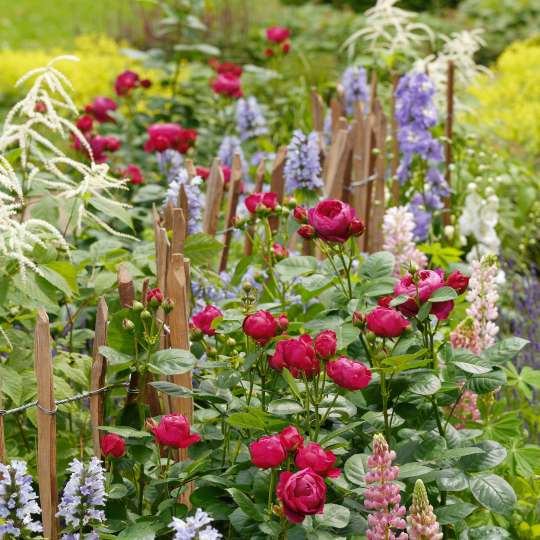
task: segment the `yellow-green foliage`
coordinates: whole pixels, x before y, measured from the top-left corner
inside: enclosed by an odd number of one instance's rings
[[[503,140],[520,145],[535,154],[540,153],[540,38],[512,43],[501,55],[494,69],[495,78],[483,77],[471,90],[472,95],[476,97],[480,105],[469,120],[487,133],[494,133]]]
[[[148,91],[153,92],[158,92],[160,74],[156,71],[144,69],[141,63],[123,55],[121,49],[127,44],[120,44],[106,36],[79,36],[75,41],[75,47],[71,50],[52,49],[48,50],[0,50],[0,92],[7,101],[12,101],[15,96],[20,96],[20,91],[14,88],[16,81],[24,74],[30,70],[47,64],[52,58],[61,54],[73,54],[79,58],[80,62],[60,62],[57,67],[72,81],[74,89],[73,97],[77,105],[81,107],[88,103],[95,97],[101,95],[113,97],[114,93],[113,85],[117,75],[127,69],[131,69],[140,74],[142,78],[149,78],[155,83]]]

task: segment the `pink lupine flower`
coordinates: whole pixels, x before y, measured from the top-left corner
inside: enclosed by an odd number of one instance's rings
[[[389,208],[385,213],[382,227],[384,240],[383,249],[393,254],[395,258],[395,262],[394,275],[399,276],[402,268],[409,268],[411,264],[419,269],[427,267],[427,256],[418,250],[414,241],[414,233],[415,223],[413,214],[404,206]]]
[[[412,504],[409,510],[409,515],[407,519],[408,524],[407,529],[410,540],[442,540],[443,536],[432,507],[429,502],[426,490],[422,480],[416,480],[412,498]]]
[[[405,507],[400,505],[401,499],[399,485],[393,481],[399,476],[399,467],[392,464],[396,457],[395,452],[390,450],[387,442],[382,434],[376,434],[373,438],[373,453],[368,459],[369,472],[364,476],[367,485],[364,495],[364,506],[371,512],[368,518],[368,529],[366,533],[368,540],[408,540],[408,534],[399,530],[405,529],[406,525],[404,518],[406,511]]]

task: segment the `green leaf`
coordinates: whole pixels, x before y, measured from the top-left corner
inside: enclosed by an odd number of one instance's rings
[[[477,501],[486,508],[496,513],[505,514],[509,513],[515,506],[517,499],[514,491],[508,482],[499,476],[491,473],[483,473],[471,478],[470,483],[471,492]]]
[[[182,52],[196,52],[201,53],[205,55],[214,57],[220,55],[220,49],[212,45],[201,43],[203,44],[178,44],[174,46],[174,50]]]
[[[367,470],[367,460],[368,456],[364,454],[355,454],[347,459],[344,466],[344,472],[347,479],[354,484],[362,486],[365,485],[365,477]]]
[[[472,376],[466,383],[467,388],[478,394],[483,394],[491,392],[506,384],[506,374],[501,370],[494,370],[485,374],[480,374]]]
[[[358,421],[356,422],[349,422],[342,428],[334,430],[324,437],[317,442],[322,446],[323,446],[327,443],[333,439],[342,435],[342,434],[352,430],[365,422],[361,421]]]
[[[475,446],[470,447],[461,447],[448,449],[441,452],[439,460],[453,459],[479,454],[484,454],[484,450]]]
[[[410,296],[406,295],[398,295],[392,299],[390,303],[390,307],[396,307],[408,301]]]
[[[453,364],[464,372],[473,374],[478,375],[489,373],[493,369],[488,366],[484,366],[478,363],[474,363],[459,361],[454,361]]]
[[[138,430],[128,427],[99,426],[99,429],[108,433],[112,433],[120,436],[124,438],[138,438],[136,439],[152,437],[150,436],[152,435],[148,432]]]
[[[197,360],[195,356],[189,351],[181,349],[164,349],[156,352],[152,354],[148,366],[149,371],[156,374],[167,375],[173,375],[185,373],[192,370]]]
[[[22,404],[24,389],[23,379],[22,374],[19,373],[14,369],[4,365],[0,365],[0,395],[8,396],[16,407]],[[2,406],[0,403],[0,409]]]
[[[400,469],[399,478],[401,479],[417,477],[424,475],[433,471],[433,469],[424,465],[417,463],[407,463],[403,465],[400,465]]]
[[[488,469],[492,469],[501,463],[506,459],[507,453],[506,449],[500,444],[492,440],[484,440],[474,446],[483,452],[466,458],[461,460],[461,464],[465,470],[477,472]]]
[[[482,357],[491,362],[499,364],[512,360],[529,342],[528,340],[518,337],[512,337],[501,340],[486,350],[482,353]]]
[[[119,499],[123,498],[128,494],[128,490],[126,486],[124,484],[120,483],[116,483],[111,485],[109,489],[107,491],[108,498],[113,499]]]
[[[258,522],[264,521],[264,516],[250,498],[237,488],[228,488],[227,490],[233,499],[243,512],[252,519]]]
[[[133,356],[125,354],[110,347],[106,346],[100,346],[99,349],[99,353],[106,358],[110,365],[119,365],[124,364],[131,363]]]
[[[477,506],[469,503],[462,502],[437,508],[435,512],[439,522],[442,525],[454,524],[465,519],[468,516],[477,508]]]
[[[349,524],[351,512],[348,508],[340,505],[328,503],[324,505],[323,513],[315,515],[314,520],[316,523],[323,527],[332,528],[344,528]]]
[[[439,489],[446,491],[461,491],[468,488],[468,482],[467,477],[464,472],[458,469],[442,469],[437,474],[436,479]]]
[[[317,259],[311,256],[293,256],[285,259],[276,264],[275,269],[282,279],[284,281],[289,281],[296,277],[316,271],[318,266]]]
[[[447,286],[443,286],[435,291],[430,297],[428,301],[433,303],[447,301],[456,299],[458,295],[456,291],[452,288]]]
[[[287,368],[283,368],[281,373],[283,378],[287,383],[291,391],[296,398],[300,401],[302,401],[302,397],[296,380]]]
[[[297,402],[291,399],[278,399],[271,402],[268,407],[268,411],[272,414],[281,415],[287,415],[298,414],[304,411],[304,407]]]
[[[73,264],[62,262],[64,261],[54,261],[40,265],[42,273],[42,277],[68,297],[72,297],[74,293],[78,295],[78,291],[76,275],[76,270]]]
[[[530,368],[529,366],[525,366],[522,370],[520,375],[522,380],[527,384],[540,391],[540,370]]]
[[[264,420],[255,415],[251,413],[245,413],[239,412],[230,414],[226,419],[227,423],[236,428],[243,429],[264,430],[265,428]]]
[[[105,217],[110,218],[115,218],[117,219],[126,225],[131,229],[133,229],[133,224],[131,216],[129,212],[125,208],[120,206],[116,204],[111,203],[110,201],[95,197],[94,197],[88,201],[90,205],[100,212],[104,214]]]
[[[154,381],[149,384],[161,392],[178,397],[193,397],[210,402],[215,403],[225,404],[229,402],[226,398],[218,395],[202,392],[197,389],[191,389],[166,381]]]
[[[192,265],[197,266],[203,266],[209,264],[214,258],[220,254],[223,248],[223,244],[211,236],[205,233],[196,233],[187,236],[185,241],[184,250],[184,255],[189,258]]]
[[[415,394],[418,394],[423,396],[427,396],[435,394],[441,387],[441,382],[438,376],[433,373],[427,372],[416,374],[413,379],[413,383],[409,387],[409,391]]]
[[[465,529],[459,536],[459,540],[504,540],[512,538],[511,533],[503,528],[494,526],[481,526],[483,527]]]
[[[361,274],[365,277],[372,279],[375,279],[392,275],[395,267],[395,258],[393,254],[385,251],[381,251],[372,254],[365,260],[361,267]]]
[[[154,540],[156,536],[156,530],[158,527],[154,524],[143,522],[135,523],[130,525],[125,529],[118,535],[118,540]]]
[[[378,430],[384,429],[384,417],[382,411],[367,411],[361,418]],[[390,427],[394,428],[403,425],[405,421],[403,418],[389,410],[388,414],[390,421]]]

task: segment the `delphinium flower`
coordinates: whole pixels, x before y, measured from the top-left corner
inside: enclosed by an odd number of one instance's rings
[[[369,90],[367,82],[367,76],[365,68],[361,66],[349,66],[343,73],[341,82],[343,86],[346,110],[349,115],[354,114],[354,106],[356,102],[362,102],[365,113],[369,102]]]
[[[376,434],[373,438],[373,447],[372,454],[368,459],[369,470],[366,474],[365,479],[367,485],[364,495],[364,506],[371,512],[368,518],[368,527],[366,534],[368,540],[408,540],[407,533],[398,531],[405,529],[406,525],[404,518],[406,511],[405,507],[400,505],[401,499],[399,485],[393,481],[399,476],[399,467],[392,464],[396,457],[395,452],[390,450],[387,442],[382,434]]]
[[[236,113],[237,127],[241,140],[244,141],[253,137],[257,137],[268,133],[268,127],[259,104],[254,96],[249,96],[251,97],[239,99],[236,106]]]
[[[442,540],[443,536],[432,507],[429,502],[426,490],[421,479],[416,481],[412,497],[412,504],[409,509],[409,514],[407,518],[408,525],[407,529],[410,540]]]
[[[164,151],[156,153],[156,157],[160,173],[169,178],[176,178],[184,166],[184,159],[181,153],[172,149],[168,149]]]
[[[191,279],[192,297],[195,303],[195,307],[199,310],[203,309],[207,304],[215,305],[220,304],[223,300],[235,298],[236,296],[237,287],[232,287],[229,285],[231,281],[231,275],[224,271],[219,273],[213,281],[209,276],[202,273],[196,275]]]
[[[172,522],[170,524],[174,532],[173,540],[217,540],[222,538],[222,536],[216,529],[209,525],[213,520],[208,514],[199,508],[196,512],[194,516],[183,519],[174,517]]]
[[[26,462],[13,460],[10,465],[0,464],[0,539],[5,537],[24,538],[34,538],[43,530],[40,522],[35,520],[34,516],[40,514],[41,510],[37,501],[37,496],[32,486],[32,477],[27,474]]]
[[[388,208],[384,216],[382,228],[384,238],[383,249],[393,254],[395,258],[395,266],[394,271],[395,275],[399,276],[402,269],[410,267],[411,264],[418,268],[425,268],[427,264],[427,257],[420,251],[416,247],[413,237],[413,233],[415,226],[415,222],[413,214],[404,206]]]
[[[71,475],[65,487],[58,509],[57,516],[64,519],[66,530],[61,540],[82,540],[78,533],[84,528],[94,528],[105,521],[105,513],[103,509],[106,500],[105,483],[105,474],[100,460],[94,456],[87,465],[75,458],[67,468]],[[98,535],[92,531],[90,538],[98,540]],[[90,537],[85,534],[85,540]]]
[[[300,189],[313,191],[322,188],[323,184],[321,176],[321,169],[319,151],[318,137],[316,132],[312,132],[307,136],[300,130],[295,130],[291,141],[288,146],[285,166],[284,171],[286,192],[291,193]]]
[[[223,138],[218,150],[218,157],[220,160],[222,166],[232,167],[233,159],[235,153],[240,154],[242,163],[244,164],[245,160],[243,151],[241,147],[241,143],[239,138],[235,136],[230,136],[228,135]]]

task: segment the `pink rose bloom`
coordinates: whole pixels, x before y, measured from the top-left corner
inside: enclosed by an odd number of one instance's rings
[[[309,468],[321,476],[335,478],[339,477],[341,473],[340,469],[333,468],[337,457],[330,451],[325,451],[321,446],[316,443],[310,443],[306,446],[298,449],[295,460],[296,466],[300,468]]]
[[[322,513],[326,499],[326,486],[323,478],[310,469],[306,468],[296,473],[286,472],[281,472],[276,492],[278,497],[282,502],[285,515],[290,522],[295,523],[301,523],[304,519],[306,515],[310,515]]]
[[[111,117],[109,113],[117,109],[117,105],[115,101],[109,98],[101,96],[97,96],[93,101],[93,102],[85,107],[85,112],[92,115],[97,121],[101,123],[110,122],[114,122],[114,118]]]
[[[409,325],[409,321],[402,316],[399,312],[391,308],[378,306],[367,315],[366,318],[367,326],[369,330],[378,336],[383,337],[399,337]]]
[[[154,421],[151,429],[157,442],[162,446],[168,446],[176,448],[186,448],[201,440],[200,435],[190,433],[191,426],[185,416],[174,413],[163,416],[157,426]]]
[[[115,91],[118,96],[124,96],[129,95],[132,89],[137,88],[140,84],[140,78],[138,74],[132,71],[128,70],[117,76],[115,83]]]
[[[216,330],[212,326],[212,322],[217,318],[223,316],[223,313],[216,306],[209,305],[199,312],[192,317],[192,321],[193,325],[207,335],[212,336],[216,334]]]
[[[236,98],[242,97],[243,93],[241,87],[241,83],[239,78],[234,75],[230,73],[223,73],[218,75],[216,78],[211,81],[211,86],[215,93],[226,96]]]
[[[360,229],[363,231],[363,226],[359,228],[359,221],[355,214],[355,210],[349,205],[339,200],[329,199],[320,202],[313,208],[309,209],[308,214],[309,224],[315,229],[317,236],[324,240],[334,242],[342,243],[352,236],[359,233]]]
[[[123,176],[130,179],[130,183],[136,185],[144,183],[144,178],[141,169],[135,165],[131,164],[126,167],[122,173]]]
[[[266,30],[266,36],[268,40],[274,43],[281,43],[286,40],[290,37],[290,32],[286,27],[281,27],[275,26],[277,27],[271,27]]]
[[[296,339],[281,340],[277,343],[274,355],[269,358],[269,365],[277,371],[281,371],[285,367],[289,370],[294,377],[299,378],[303,375],[309,378],[320,372],[320,365],[315,353],[313,346],[313,341],[311,337],[307,335],[303,335]]]
[[[286,427],[281,431],[279,435],[282,445],[287,451],[294,452],[300,448],[302,448],[304,444],[304,439],[296,427],[291,425]]]
[[[277,323],[273,315],[267,311],[261,310],[249,315],[244,319],[243,328],[244,333],[261,345],[265,344],[276,335],[278,327]]]
[[[327,359],[335,355],[337,346],[337,340],[336,333],[332,330],[324,330],[317,335],[315,339],[314,345],[316,353],[323,359]]]
[[[287,458],[287,451],[282,445],[279,435],[273,435],[271,436],[264,436],[257,440],[250,443],[249,447],[252,463],[257,467],[263,469],[279,467]]]
[[[82,115],[76,122],[76,127],[86,136],[87,133],[92,131],[93,127],[93,120],[91,116],[87,115]]]
[[[342,356],[337,359],[328,363],[326,368],[328,376],[339,386],[353,391],[365,388],[370,382],[372,375],[370,369],[364,364],[360,362],[356,362],[344,356]]]
[[[273,192],[256,192],[246,197],[244,202],[245,206],[250,213],[254,214],[256,211],[258,206],[261,206],[267,209],[272,210],[276,208],[278,203],[277,194]]]
[[[125,440],[121,437],[112,433],[110,433],[105,435],[101,438],[100,443],[101,450],[104,456],[108,456],[110,455],[116,458],[122,457],[125,453],[125,446],[126,448]]]

